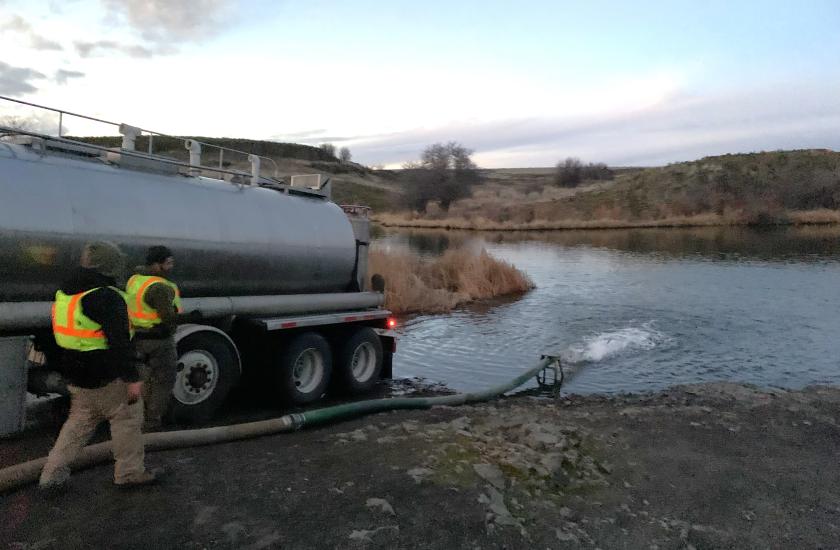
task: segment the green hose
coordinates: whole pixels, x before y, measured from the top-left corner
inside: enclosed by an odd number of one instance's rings
[[[438,406],[457,406],[485,401],[497,397],[522,385],[551,364],[554,359],[546,357],[540,360],[538,364],[509,382],[483,391],[438,397],[414,398],[389,398],[350,403],[290,415],[295,428],[325,424],[352,417],[392,410],[419,409],[426,409]]]
[[[341,420],[389,410],[428,409],[437,406],[456,406],[490,400],[520,386],[551,365],[555,360],[550,357],[543,357],[538,364],[507,383],[483,391],[437,397],[415,398],[386,398],[350,403],[299,413],[294,413],[270,420],[192,430],[173,431],[144,434],[144,444],[147,451],[153,451],[209,445],[292,431],[308,426],[323,425]],[[46,458],[41,458],[0,469],[0,493],[15,489],[38,480]],[[85,447],[71,466],[75,470],[86,468],[111,459],[111,441]]]

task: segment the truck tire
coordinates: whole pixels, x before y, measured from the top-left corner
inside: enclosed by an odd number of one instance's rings
[[[360,394],[370,391],[376,384],[380,378],[383,366],[383,349],[381,341],[377,333],[371,327],[362,327],[348,334],[344,340],[340,342],[336,356],[333,388],[336,393],[343,394]]]
[[[324,393],[329,383],[332,370],[332,354],[327,340],[319,334],[314,332],[307,332],[293,337],[280,351],[276,366],[275,379],[284,402],[293,405],[303,405],[311,403],[319,399]]]
[[[212,332],[197,332],[186,337],[177,343],[178,358],[175,382],[173,389],[173,397],[170,403],[170,416],[177,421],[189,423],[201,422],[210,419],[222,404],[240,376],[236,353],[231,343],[222,336]]]

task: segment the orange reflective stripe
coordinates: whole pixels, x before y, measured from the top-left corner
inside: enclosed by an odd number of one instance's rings
[[[84,293],[79,293],[74,295],[71,299],[67,309],[67,313],[66,322],[65,326],[69,328],[74,328],[74,323],[75,311],[79,301]]]
[[[143,285],[137,291],[135,303],[135,311],[130,312],[132,316],[143,319],[149,319],[154,320],[159,318],[158,312],[150,313],[143,312],[143,296],[146,289],[152,284],[160,282],[164,282],[164,279],[157,277],[151,277],[145,281]]]
[[[104,338],[104,333],[100,330],[84,330],[69,328],[70,327],[54,326],[54,332],[68,336],[83,338]]]
[[[104,338],[104,332],[101,330],[76,329],[74,325],[75,310],[81,298],[88,293],[84,292],[73,295],[68,305],[65,325],[59,325],[56,316],[56,304],[54,303],[52,307],[51,315],[53,319],[53,328],[54,332],[68,336],[82,338]]]

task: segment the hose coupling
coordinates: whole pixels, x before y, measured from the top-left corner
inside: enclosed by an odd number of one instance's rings
[[[536,380],[540,388],[551,388],[556,398],[562,385],[565,377],[560,356],[546,355],[541,355],[542,360],[548,359],[549,363],[536,374]]]

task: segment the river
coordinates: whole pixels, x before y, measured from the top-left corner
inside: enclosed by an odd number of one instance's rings
[[[831,225],[763,230],[740,228],[662,229],[494,233],[388,229],[377,231],[375,247],[433,256],[455,246],[483,249],[528,273],[537,287],[523,296],[473,304],[445,315],[419,315],[402,318],[394,371],[397,377],[421,377],[466,392],[509,380],[544,354],[561,355],[565,368],[574,374],[564,388],[577,394],[656,390],[675,384],[727,380],[794,389],[817,383],[840,383],[840,228]]]

